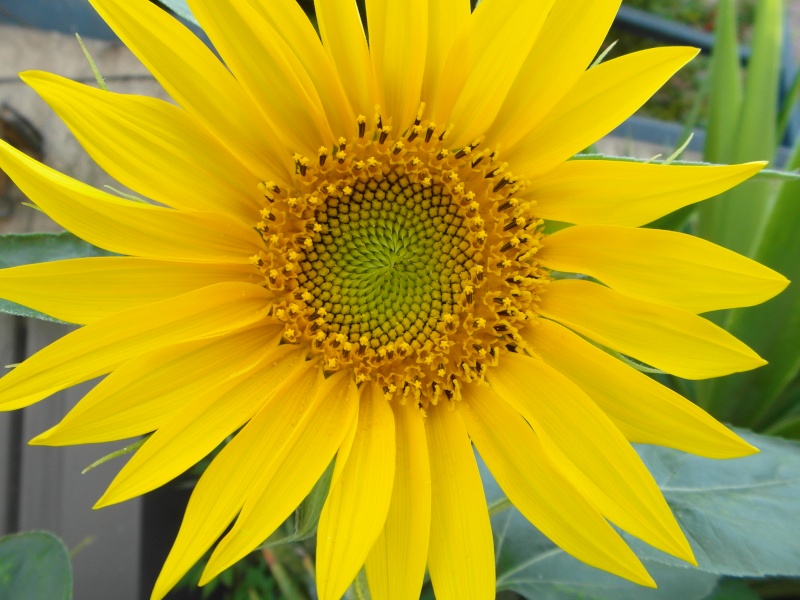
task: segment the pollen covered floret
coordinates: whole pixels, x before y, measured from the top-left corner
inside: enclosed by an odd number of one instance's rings
[[[271,182],[261,184],[265,202],[257,228],[266,246],[252,261],[263,271],[267,287],[278,295],[271,316],[285,323],[284,342],[309,344],[313,352],[321,354],[326,372],[352,368],[358,381],[378,381],[388,396],[411,397],[424,407],[443,398],[459,400],[462,384],[484,377],[487,367],[496,364],[502,351],[514,351],[522,342],[517,331],[530,319],[547,276],[534,259],[541,239],[541,223],[532,212],[532,205],[517,200],[520,184],[492,149],[480,149],[480,140],[456,151],[447,148],[447,134],[422,117],[422,108],[414,124],[399,137],[377,116],[371,130],[363,116],[358,118],[359,136],[353,141],[340,138],[334,148],[321,148],[314,160],[296,154],[294,189],[282,189]]]

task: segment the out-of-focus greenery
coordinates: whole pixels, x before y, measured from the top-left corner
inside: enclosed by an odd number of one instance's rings
[[[709,57],[700,55],[677,73],[637,114],[662,120],[683,123],[690,119],[709,69]],[[709,32],[713,31],[717,3],[706,0],[623,0],[623,6],[644,10],[656,15]],[[616,45],[610,54],[610,58],[666,44],[624,31],[615,26],[610,31],[604,43],[604,48],[616,41]],[[739,14],[739,38],[746,44],[749,40],[753,21],[755,0],[740,0],[737,7]]]

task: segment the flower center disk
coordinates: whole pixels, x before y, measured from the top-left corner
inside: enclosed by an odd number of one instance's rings
[[[423,407],[442,398],[459,399],[462,384],[484,377],[486,367],[496,364],[502,351],[515,350],[520,341],[519,330],[534,314],[538,288],[547,283],[547,276],[534,260],[541,236],[541,222],[532,216],[532,204],[516,200],[520,185],[491,150],[478,150],[478,142],[457,151],[448,150],[433,123],[417,121],[398,140],[378,117],[375,129],[367,132],[366,119],[359,117],[359,137],[352,143],[341,137],[334,149],[321,148],[316,162],[296,154],[297,172],[290,190],[282,190],[269,181],[261,186],[266,202],[257,226],[266,246],[252,261],[265,274],[266,284],[276,295],[271,316],[285,323],[284,342],[309,344],[313,352],[323,355],[326,372],[352,368],[359,382],[378,380],[388,396],[412,397]]]

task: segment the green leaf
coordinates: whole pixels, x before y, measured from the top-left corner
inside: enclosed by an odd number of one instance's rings
[[[778,296],[759,306],[735,310],[730,313],[726,329],[749,345],[770,363],[756,370],[730,376],[706,383],[707,392],[703,402],[704,407],[717,417],[735,424],[760,429],[768,428],[785,408],[781,396],[786,388],[800,373],[800,261],[800,245],[797,233],[800,229],[800,183],[792,182],[783,186],[754,257],[759,262],[781,273],[794,282]],[[789,168],[800,168],[800,142],[790,158]]]
[[[39,319],[45,321],[66,324],[65,322],[42,313],[12,302],[0,299],[0,312],[16,316]]]
[[[112,256],[113,253],[100,249],[80,239],[68,232],[56,233],[45,233],[15,234],[0,235],[0,269],[28,264],[74,258],[104,256]]]
[[[72,572],[68,552],[62,541],[50,533],[44,532],[26,532],[0,538],[0,598],[34,600],[72,600]]]
[[[782,0],[762,0],[757,3],[752,45],[752,55],[747,71],[746,82],[738,123],[734,125],[731,114],[719,115],[719,111],[733,111],[723,107],[732,97],[735,104],[735,88],[727,89],[722,82],[711,94],[711,122],[718,118],[719,122],[709,144],[707,160],[738,163],[759,160],[773,160],[776,148],[780,68],[784,26]],[[751,185],[747,188],[740,186],[710,201],[700,209],[697,233],[702,237],[747,256],[752,256],[754,249],[763,233],[772,205],[772,190],[765,186]],[[723,29],[720,43],[730,44],[730,19],[719,23]],[[728,56],[725,71],[732,69]],[[731,86],[731,75],[726,75],[725,79]]]
[[[658,590],[648,589],[582,563],[558,548],[528,522],[514,507],[495,513],[491,518],[495,545],[497,592],[513,591],[531,600],[701,600],[713,591],[719,576],[710,573],[662,564],[654,561],[644,561],[645,566],[658,585]],[[477,458],[489,506],[502,507],[505,503],[503,493],[483,462]]]
[[[190,23],[199,26],[199,23],[192,13],[186,0],[158,0],[159,3],[165,6],[174,13]]]
[[[304,540],[313,536],[317,528],[322,509],[326,500],[333,472],[334,462],[331,463],[307,496],[293,514],[261,547],[269,548],[285,544]]]
[[[800,416],[794,416],[779,422],[770,427],[769,432],[772,435],[789,439],[800,440]]]
[[[371,600],[365,569],[362,568],[359,572],[352,584],[344,596],[343,600]]]
[[[761,596],[752,590],[747,584],[742,581],[731,579],[722,579],[712,594],[712,595],[703,600],[761,600]]]
[[[710,594],[720,576],[759,577],[767,575],[800,576],[800,451],[800,444],[740,431],[742,436],[762,451],[759,455],[728,461],[709,460],[662,447],[638,445],[637,450],[658,483],[693,547],[700,567],[693,568],[625,534],[626,539],[659,585],[658,590],[648,590],[583,564],[564,553],[538,532],[513,508],[494,514],[492,519],[496,550],[498,590],[512,590],[529,598],[554,600],[581,599],[593,600],[700,599]],[[502,492],[481,463],[484,485],[490,505],[501,506]]]
[[[12,234],[0,235],[0,269],[28,264],[75,258],[103,256],[110,256],[114,254],[98,248],[80,239],[68,232],[55,233]],[[48,321],[62,323],[64,322],[15,303],[0,299],[0,312],[25,317],[35,318]]]
[[[645,588],[582,563],[555,546],[532,526],[517,510],[513,509],[499,514],[492,518],[497,566],[497,591],[511,590],[531,600],[701,600],[712,592],[718,579],[717,575],[696,570],[673,567],[650,561],[644,561],[645,566],[658,585],[656,590]]]
[[[784,138],[789,125],[800,94],[800,71],[798,71],[795,76],[790,88],[784,99],[778,123],[777,139],[780,141]]]
[[[732,151],[735,133],[738,125],[743,96],[737,33],[736,5],[734,0],[720,0],[717,7],[717,17],[715,27],[715,41],[709,68],[709,112],[705,153],[705,157],[712,162],[725,163],[733,162]]]
[[[640,445],[637,450],[659,485],[691,544],[701,570],[710,573],[740,577],[760,577],[768,575],[800,576],[800,484],[800,444],[737,429],[738,434],[760,450],[759,454],[735,460],[711,460],[660,447]],[[636,540],[631,540],[631,545],[640,557],[674,566],[684,564]]]

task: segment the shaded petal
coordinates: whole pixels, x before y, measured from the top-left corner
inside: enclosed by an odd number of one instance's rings
[[[113,252],[151,258],[208,262],[247,263],[263,244],[254,229],[235,218],[221,213],[184,212],[121,199],[93,188],[45,166],[0,140],[0,166],[26,195],[60,225],[85,240]]]
[[[366,0],[370,52],[377,83],[382,116],[384,120],[391,120],[392,125],[398,134],[411,125],[420,105],[422,84],[425,70],[428,35],[428,0]]]
[[[224,212],[238,217],[250,225],[257,221],[262,197],[257,188],[258,179],[189,114],[169,103],[152,98],[111,93],[77,83],[48,73],[31,71],[21,74],[22,80],[35,89],[69,127],[86,151],[110,176],[140,194],[173,208]]]
[[[228,66],[259,108],[267,121],[289,152],[315,156],[320,145],[330,146],[335,139],[326,118],[322,103],[313,83],[301,63],[280,35],[259,14],[247,0],[234,0],[224,3],[213,0],[189,0],[190,7]]]
[[[330,463],[350,427],[352,420],[359,417],[358,391],[348,372],[342,371],[322,381],[315,395],[298,399],[310,405],[299,420],[279,421],[281,445],[274,454],[265,445],[263,439],[255,439],[251,451],[271,454],[271,460],[251,482],[251,491],[233,528],[220,542],[209,560],[200,582],[202,586],[233,563],[242,558],[269,537],[304,499]],[[286,402],[285,397],[281,393],[279,402]],[[257,419],[264,421],[260,413]]]
[[[126,45],[142,62],[170,95],[185,110],[203,122],[260,180],[278,178],[284,182],[290,180],[291,155],[277,142],[275,134],[234,77],[208,48],[187,28],[160,7],[147,0],[89,0],[95,9]]]
[[[491,143],[499,142],[504,151],[510,150],[536,125],[549,114],[576,83],[590,65],[607,33],[621,4],[621,0],[594,0],[590,2],[577,2],[573,0],[557,0],[547,18],[541,32],[507,95],[500,111],[486,134]]]
[[[30,443],[55,446],[105,442],[133,437],[154,431],[168,422],[181,410],[204,392],[249,372],[260,362],[264,353],[274,351],[284,327],[276,325],[271,327],[258,327],[218,338],[195,340],[158,349],[129,360],[98,384],[54,427],[33,439]]]
[[[560,547],[583,562],[646,586],[656,586],[637,557],[592,503],[587,500],[551,462],[534,432],[521,416],[487,386],[469,385],[464,388],[464,402],[458,405],[470,436],[477,449],[508,498],[533,525]]]
[[[431,408],[425,421],[430,459],[432,506],[430,543],[428,565],[436,598],[440,600],[492,600],[495,596],[495,573],[493,541],[487,506],[479,473],[467,432],[458,412],[442,405]]]
[[[750,455],[758,451],[693,403],[647,376],[637,371],[589,343],[567,329],[551,321],[541,320],[537,325],[522,332],[523,337],[545,362],[568,378],[586,392],[631,442],[652,444],[670,447],[710,458],[732,458]]]
[[[652,476],[623,435],[583,391],[565,377],[538,359],[509,352],[491,374],[490,384],[495,391],[531,424],[554,467],[568,478],[579,491],[610,520],[629,533],[663,551],[696,564],[691,549]]]
[[[582,280],[561,280],[551,282],[542,297],[538,312],[607,347],[637,359],[649,365],[686,379],[704,379],[748,370],[767,364],[755,352],[721,328],[698,316],[679,309],[631,298],[604,286]]]
[[[282,451],[289,442],[293,431],[298,427],[317,394],[322,378],[318,361],[307,361],[303,367],[281,383],[273,399],[280,396],[280,401],[268,402],[256,416],[228,443],[211,463],[198,481],[192,493],[177,537],[154,587],[151,600],[159,600],[165,596],[196,561],[200,559],[225,530],[253,492],[253,485],[278,456],[282,461]],[[323,469],[330,463],[331,453]]]
[[[99,508],[120,502],[148,492],[177,477],[209,453],[245,423],[272,397],[283,382],[292,377],[305,360],[306,349],[287,344],[276,348],[269,352],[261,352],[261,361],[249,371],[226,381],[218,381],[201,391],[166,423],[162,424],[159,428],[132,457],[114,479],[94,508]]]
[[[384,528],[370,552],[365,564],[371,596],[374,600],[418,600],[422,589],[427,561],[431,516],[431,488],[430,469],[423,413],[412,403],[402,404],[396,402],[392,404],[396,429],[396,468],[391,503]]]
[[[392,490],[395,477],[395,425],[392,410],[381,389],[375,385],[361,387],[357,431],[346,463],[336,484],[331,487],[320,518],[317,539],[317,589],[321,600],[337,600],[341,598],[360,570],[376,540],[384,528],[392,496]]]
[[[538,217],[577,224],[602,224],[638,227],[685,206],[724,192],[752,176],[767,164],[760,162],[726,166],[697,166],[663,165],[597,160],[575,160],[564,163],[548,173],[533,180],[525,192],[526,197],[537,202],[536,213]]]
[[[428,35],[425,72],[422,89],[422,100],[428,105],[430,114],[435,114],[439,86],[447,59],[458,35],[469,21],[471,13],[471,5],[470,0],[428,0]]]
[[[478,6],[456,40],[447,59],[440,83],[434,116],[444,126],[454,124],[453,136],[447,142],[452,147],[461,147],[472,142],[486,132],[499,112],[554,3],[554,0],[539,0],[535,2],[520,2],[516,0],[487,0]]]
[[[326,50],[335,67],[339,77],[342,82],[356,116],[372,117],[377,96],[377,86],[361,18],[355,0],[315,0],[315,9],[321,36]]]
[[[282,38],[305,69],[320,97],[324,99],[324,108],[328,119],[336,135],[351,135],[357,132],[356,117],[329,55],[325,51],[318,35],[305,13],[296,0],[251,0],[251,4],[259,14]]]
[[[584,149],[608,133],[639,109],[670,77],[700,52],[695,48],[663,47],[633,53],[601,64],[586,71],[555,109],[512,150],[505,157],[517,172],[533,179],[549,171],[576,153]]]
[[[135,307],[163,300],[220,282],[263,283],[263,276],[250,265],[174,262],[126,257],[93,257],[25,265],[0,270],[0,297],[26,306],[64,321],[81,324],[87,324]]]
[[[0,378],[0,410],[12,410],[32,404],[59,390],[110,372],[129,359],[160,347],[185,341],[210,337],[237,330],[264,319],[269,308],[270,295],[263,287],[240,283],[221,283],[160,302],[147,305],[116,314],[72,332],[41,350]]]
[[[790,283],[779,274],[746,257],[696,237],[671,231],[604,226],[569,227],[545,238],[535,258],[546,267],[557,271],[586,274],[627,295],[664,304],[696,313],[728,308],[759,304],[774,296]]]

